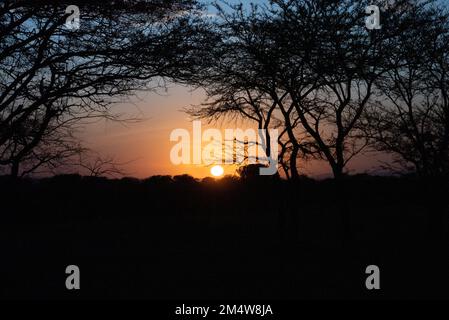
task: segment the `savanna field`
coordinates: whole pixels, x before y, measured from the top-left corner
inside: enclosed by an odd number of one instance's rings
[[[2,297],[44,299],[105,298],[200,299],[262,299],[359,298],[366,299],[389,298],[444,298],[449,284],[447,249],[447,222],[449,212],[446,181],[420,181],[414,178],[394,178],[359,176],[349,177],[341,181],[316,181],[304,178],[296,183],[270,178],[239,179],[234,177],[226,177],[220,180],[207,179],[200,181],[187,176],[155,177],[145,180],[129,179],[113,180],[68,175],[38,180],[12,180],[6,177],[1,179],[2,209],[0,238],[2,257]],[[76,293],[67,291],[64,286],[65,275],[61,270],[75,261],[83,270],[83,290]],[[381,292],[370,292],[365,289],[365,267],[371,264],[382,265]]]

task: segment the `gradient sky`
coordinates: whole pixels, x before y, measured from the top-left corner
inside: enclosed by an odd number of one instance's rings
[[[170,160],[170,150],[176,144],[169,141],[170,134],[174,129],[183,128],[191,131],[192,125],[188,115],[182,112],[183,108],[202,103],[205,98],[204,93],[200,90],[193,91],[189,88],[172,84],[166,93],[163,89],[158,93],[139,93],[132,101],[115,106],[117,111],[131,116],[138,115],[145,120],[138,123],[123,124],[104,121],[86,126],[85,130],[80,134],[85,145],[94,151],[106,156],[114,156],[118,162],[126,163],[125,170],[128,176],[143,178],[159,174],[166,175],[189,174],[200,178],[210,176],[210,167],[189,165],[174,166]],[[329,175],[331,171],[325,162],[314,161],[302,165],[302,173],[315,177],[324,177]],[[355,172],[363,172],[379,165],[376,157],[371,156],[360,156],[352,161],[349,168]],[[225,174],[235,174],[235,166],[225,167]],[[234,124],[235,128],[242,127],[242,123]],[[224,129],[224,126],[216,126],[219,129]],[[210,8],[210,12],[214,12],[214,8]],[[225,127],[233,128],[229,124]],[[229,2],[240,2],[235,0]],[[208,128],[204,122],[203,126]]]
[[[115,106],[116,110],[131,115],[138,114],[144,119],[137,123],[124,124],[105,121],[86,126],[86,130],[82,132],[81,137],[85,145],[96,152],[108,156],[114,156],[118,162],[126,163],[125,170],[127,175],[142,178],[160,174],[175,175],[187,173],[199,178],[210,176],[210,167],[191,165],[173,165],[170,160],[170,152],[175,143],[170,141],[170,134],[174,129],[183,128],[191,132],[192,128],[191,118],[182,111],[183,108],[199,104],[204,101],[204,94],[199,90],[194,91],[185,87],[172,85],[168,92],[163,94],[149,93],[141,93],[138,98],[133,98],[133,102]],[[301,164],[303,173],[318,178],[328,176],[331,172],[326,163],[319,161],[313,161]],[[349,168],[358,172],[363,172],[379,165],[377,158],[372,156],[359,156],[352,161]],[[241,123],[209,125],[203,122],[203,128],[216,128],[220,129],[229,128],[246,128],[245,124]],[[225,174],[235,174],[235,166],[225,167]]]

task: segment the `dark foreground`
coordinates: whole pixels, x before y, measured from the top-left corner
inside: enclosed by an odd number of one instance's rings
[[[446,181],[421,181],[410,178],[393,178],[353,177],[341,182],[304,180],[295,185],[280,181],[240,181],[232,180],[195,182],[186,177],[177,177],[174,181],[164,177],[157,177],[144,181],[126,179],[113,181],[75,176],[64,176],[37,181],[13,181],[6,178],[0,179],[0,248],[1,298],[55,299],[92,298],[186,299],[250,299],[371,298],[449,298],[449,247],[448,243],[449,189]],[[81,290],[75,292],[65,289],[65,267],[72,264],[79,265],[81,273]],[[379,266],[381,273],[381,291],[368,291],[365,286],[365,267],[373,264]]]

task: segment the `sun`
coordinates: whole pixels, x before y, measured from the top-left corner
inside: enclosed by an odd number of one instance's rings
[[[220,177],[224,174],[224,170],[222,166],[218,165],[217,165],[213,167],[212,167],[210,171],[213,176],[216,177]]]

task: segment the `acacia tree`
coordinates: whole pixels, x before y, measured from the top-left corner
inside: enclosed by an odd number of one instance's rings
[[[223,117],[253,121],[259,129],[265,130],[269,142],[269,128],[277,128],[280,132],[278,143],[281,148],[280,154],[276,155],[285,173],[288,178],[297,179],[299,175],[297,159],[301,156],[303,158],[313,155],[312,143],[306,139],[307,135],[298,126],[299,120],[288,92],[282,89],[278,83],[280,77],[291,77],[298,74],[305,75],[303,68],[289,64],[283,57],[283,52],[278,49],[279,39],[284,31],[282,25],[274,19],[274,8],[267,6],[252,6],[249,12],[245,11],[242,5],[235,5],[226,10],[217,5],[218,17],[215,21],[216,40],[207,50],[209,54],[202,65],[192,82],[206,89],[208,102],[188,112],[197,117],[217,120]],[[311,83],[308,79],[301,84],[306,87]],[[270,151],[270,145],[266,143],[265,148],[268,155]]]
[[[374,80],[373,71],[375,50],[374,45],[379,42],[377,37],[371,36],[364,27],[366,1],[357,5],[352,1],[312,1],[302,0],[290,1],[276,0],[263,7],[253,6],[248,14],[241,5],[233,6],[230,13],[218,7],[220,15],[218,30],[222,37],[219,50],[212,51],[211,67],[205,69],[206,87],[213,88],[212,95],[219,95],[218,102],[233,95],[232,90],[236,92],[251,90],[262,94],[272,102],[269,114],[281,120],[287,141],[281,141],[281,159],[288,153],[290,174],[295,179],[299,176],[297,161],[299,155],[319,156],[329,162],[337,178],[342,176],[344,167],[351,158],[364,148],[355,144],[352,133],[371,94],[371,87]],[[226,113],[242,107],[234,104],[232,108],[210,106],[202,115]],[[245,112],[240,112],[243,117],[250,118]]]
[[[262,7],[253,6],[247,13],[241,5],[231,6],[231,12],[219,9],[217,28],[221,38],[217,49],[209,49],[211,62],[200,75],[206,88],[212,88],[212,95],[218,95],[218,102],[227,101],[228,108],[212,104],[203,114],[219,115],[240,110],[239,115],[251,119],[242,110],[242,104],[229,103],[228,97],[235,98],[232,92],[245,92],[249,90],[269,99],[273,108],[270,114],[282,122],[289,146],[290,167],[293,178],[298,176],[296,161],[299,155],[315,155],[328,162],[336,179],[344,176],[346,165],[372,142],[365,132],[364,114],[372,100],[378,81],[386,74],[402,66],[391,60],[391,55],[403,49],[397,46],[398,40],[406,34],[413,34],[435,22],[435,15],[431,8],[433,1],[397,1],[382,10],[382,30],[368,30],[365,25],[366,9],[373,1],[333,0],[328,1],[294,0],[274,0]],[[373,2],[382,7],[384,1]],[[282,156],[287,152],[283,143]]]
[[[226,118],[229,120],[235,120],[244,119],[254,122],[259,130],[265,130],[268,135],[267,143],[264,146],[264,150],[268,157],[270,155],[269,136],[268,128],[277,120],[273,115],[275,104],[262,93],[255,92],[254,90],[230,87],[223,84],[213,89],[206,89],[207,94],[209,101],[199,106],[187,109],[187,113],[198,119],[206,119],[210,122],[217,122],[221,119]],[[244,141],[234,141],[240,144],[244,144]],[[256,140],[249,143],[259,143]],[[237,149],[242,149],[237,146]]]
[[[403,32],[398,39],[396,49],[391,51],[390,61],[395,67],[391,69],[377,81],[378,97],[366,113],[366,122],[365,129],[368,135],[373,141],[373,146],[376,150],[388,153],[393,155],[394,161],[389,167],[399,171],[414,172],[423,177],[449,175],[449,113],[448,86],[449,82],[448,71],[449,62],[448,49],[449,33],[447,15],[442,8],[434,7],[424,11],[418,7],[414,7],[412,13],[420,18],[421,25]],[[416,19],[408,23],[417,23]]]
[[[309,86],[305,88],[297,83],[303,83],[304,76],[289,78],[283,77],[278,80],[283,89],[289,93],[302,126],[310,136],[318,148],[321,158],[329,163],[335,178],[341,178],[345,172],[345,168],[351,159],[363,151],[369,142],[361,129],[362,116],[372,97],[375,82],[390,66],[385,59],[402,29],[415,27],[409,26],[399,17],[403,15],[410,16],[399,2],[382,15],[382,30],[368,30],[365,26],[365,9],[370,3],[366,1],[299,1],[275,1],[281,18],[286,29],[284,35],[286,39],[292,39],[301,29],[299,44],[286,40],[279,42],[278,47],[285,52],[285,59],[293,65],[300,59],[299,66],[303,65],[309,75]],[[304,50],[304,43],[307,43],[308,52]]]
[[[194,0],[181,0],[77,1],[81,14],[81,24],[78,30],[67,29],[65,24],[69,15],[65,11],[69,1],[36,1],[4,0],[0,6],[0,166],[8,166],[13,177],[20,173],[20,165],[31,160],[33,164],[27,164],[23,172],[31,171],[43,165],[54,165],[63,163],[63,159],[78,153],[82,150],[72,133],[75,126],[87,119],[103,117],[118,121],[119,115],[111,111],[111,105],[126,98],[135,90],[154,89],[158,84],[151,80],[157,78],[182,78],[183,71],[189,67],[186,57],[190,55],[195,56],[195,45],[201,41],[193,41],[194,36],[207,33],[196,33],[193,24],[194,16],[188,13],[198,9]]]
[[[449,31],[447,23],[447,17],[445,17],[445,24],[446,28],[444,33],[435,41],[436,45],[432,47],[433,49],[430,55],[433,61],[426,65],[429,71],[430,85],[433,92],[434,110],[432,110],[432,118],[434,125],[432,132],[434,139],[433,155],[435,160],[433,162],[436,170],[430,172],[435,175],[449,176]]]

